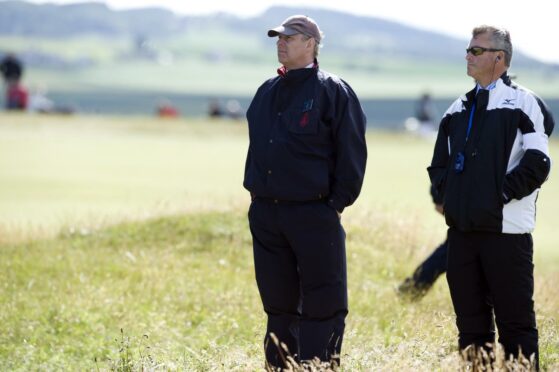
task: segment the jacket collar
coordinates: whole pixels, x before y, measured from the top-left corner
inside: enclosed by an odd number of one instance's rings
[[[312,64],[312,66],[308,67],[309,66],[305,67],[294,70],[288,71],[287,68],[288,67],[282,66],[279,68],[277,70],[278,75],[282,77],[287,77],[287,75],[294,71],[297,71],[309,69],[318,70],[318,60],[315,58]]]
[[[477,93],[478,95],[477,82],[475,87],[471,90],[461,97],[461,99],[467,107],[471,106],[471,105],[476,97]],[[496,80],[494,89],[498,89],[501,85],[505,85],[510,86],[511,84],[511,80],[507,73],[507,71],[506,71]],[[486,89],[480,89],[480,93],[482,92],[481,91]]]

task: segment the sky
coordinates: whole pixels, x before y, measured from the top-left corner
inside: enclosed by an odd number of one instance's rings
[[[503,27],[509,30],[514,48],[540,60],[559,64],[559,44],[556,37],[559,33],[555,25],[559,22],[559,16],[552,4],[557,0],[506,1],[496,0],[468,0],[464,1],[432,0],[415,1],[411,0],[386,0],[380,1],[368,0],[348,1],[332,0],[283,0],[279,1],[237,0],[202,0],[196,1],[174,0],[98,0],[107,3],[111,8],[118,10],[149,6],[165,7],[181,15],[206,14],[217,12],[227,12],[243,17],[257,16],[271,6],[276,5],[331,9],[364,16],[373,16],[395,21],[420,28],[444,33],[464,39],[466,48],[473,27],[482,24],[489,24]],[[31,0],[37,3],[72,3],[76,0]]]

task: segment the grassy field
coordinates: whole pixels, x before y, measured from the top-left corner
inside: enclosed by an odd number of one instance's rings
[[[234,35],[219,29],[204,30],[204,37],[200,38],[198,33],[152,40],[152,49],[167,58],[151,59],[136,55],[135,40],[122,37],[111,39],[93,36],[58,39],[31,37],[0,36],[0,50],[9,50],[19,54],[34,52],[41,53],[61,59],[70,64],[66,67],[27,66],[23,81],[32,92],[38,88],[48,88],[50,92],[63,93],[111,92],[115,91],[156,92],[163,94],[232,95],[242,97],[252,96],[259,85],[275,73],[277,62],[274,41],[255,34]],[[463,59],[450,62],[426,58],[399,58],[383,55],[357,53],[348,61],[347,53],[328,48],[327,43],[319,58],[321,67],[347,80],[362,99],[381,98],[415,98],[425,91],[429,91],[441,98],[455,98],[464,92],[466,87],[472,86],[471,79],[467,76]],[[559,99],[559,73],[551,67],[516,67],[513,62],[511,73],[518,77],[518,83],[526,86],[546,99]],[[83,66],[76,62],[81,60],[89,61]]]
[[[261,343],[265,320],[254,280],[250,236],[245,218],[249,199],[241,184],[247,143],[245,126],[239,122],[164,120],[145,118],[67,117],[0,114],[0,356],[0,370],[135,370],[148,369],[205,371],[262,369]],[[430,159],[433,143],[403,134],[368,133],[369,163],[361,199],[342,216],[348,233],[348,269],[350,308],[342,357],[345,370],[456,370],[458,366],[453,312],[444,279],[418,304],[398,299],[393,289],[444,236],[444,221],[431,209],[425,168]],[[538,226],[535,233],[536,307],[539,324],[542,368],[559,370],[559,299],[558,241],[554,229],[554,215],[559,207],[559,185],[553,169],[550,181],[543,188],[538,203]],[[552,155],[559,152],[559,144],[552,142]]]

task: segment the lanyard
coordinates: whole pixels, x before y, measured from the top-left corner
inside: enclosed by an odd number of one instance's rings
[[[467,142],[472,126],[474,114],[476,106],[476,103],[474,99],[469,119],[468,127],[467,129],[466,138],[465,142]]]
[[[476,100],[474,97],[474,102],[473,102],[468,125],[465,142],[467,142],[472,127],[474,114],[476,106]],[[485,88],[482,87],[478,84],[476,88],[476,97],[478,92],[482,89],[484,89],[490,91],[496,87],[497,81],[494,81]]]

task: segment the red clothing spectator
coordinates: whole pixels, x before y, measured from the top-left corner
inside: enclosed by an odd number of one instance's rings
[[[28,93],[26,89],[19,83],[15,83],[10,85],[7,90],[6,103],[6,108],[9,110],[26,110],[28,103]]]
[[[163,104],[158,107],[157,113],[159,117],[178,117],[179,113],[177,109],[171,105],[169,104]]]

